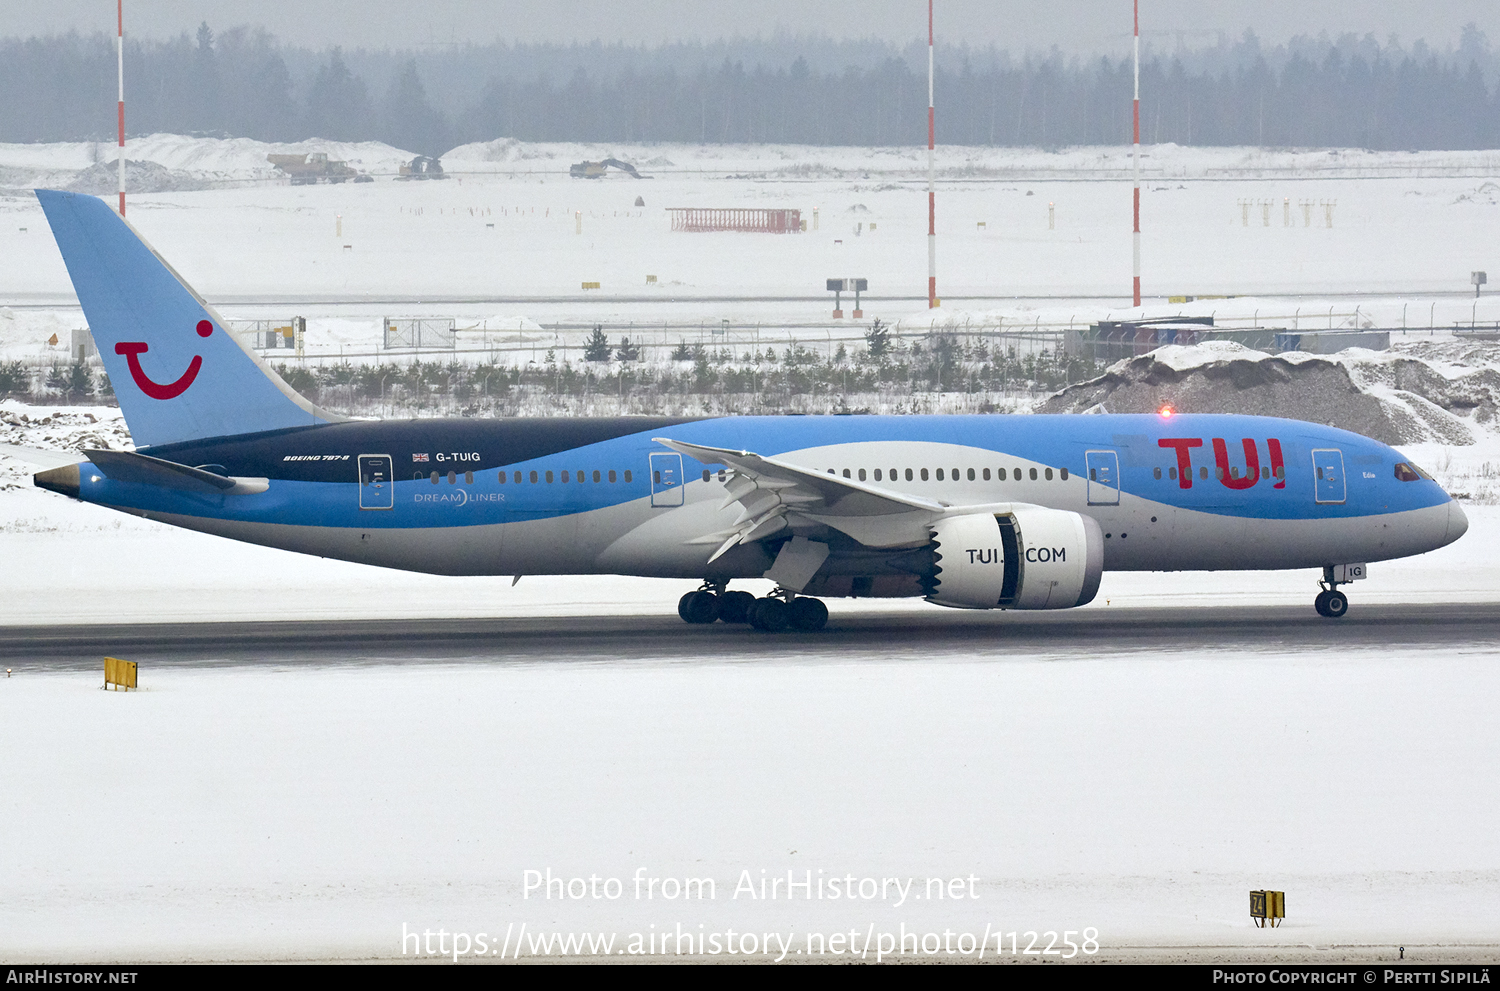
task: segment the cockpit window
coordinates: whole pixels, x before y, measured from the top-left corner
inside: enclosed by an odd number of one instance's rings
[[[1407,482],[1419,480],[1420,476],[1416,470],[1411,466],[1405,463],[1396,463],[1394,470],[1395,478],[1400,481]]]

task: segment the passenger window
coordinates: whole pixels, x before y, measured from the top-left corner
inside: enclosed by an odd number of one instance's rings
[[[909,468],[905,470],[905,481],[913,481],[913,470]]]
[[[1178,476],[1178,469],[1175,467],[1170,467],[1168,473],[1170,480],[1177,480]]]
[[[498,475],[498,480],[501,485],[506,484],[507,480],[507,472],[501,471]]]
[[[576,473],[576,479],[579,484],[583,484],[585,481],[585,470],[578,470]]]
[[[437,485],[439,482],[439,474],[437,471],[433,471],[430,476],[430,480],[433,485]]]
[[[1002,481],[1007,480],[1007,471],[1002,467],[997,470],[997,480]]]
[[[465,484],[473,484],[474,480],[474,473],[471,471],[465,471]]]
[[[985,468],[982,473],[982,477],[984,481],[989,481],[991,477],[991,471],[989,468]]]
[[[1154,479],[1158,480],[1162,480],[1162,471],[1160,467],[1153,468],[1153,473]]]
[[[595,484],[598,484],[601,480],[601,474],[599,470],[593,470],[592,475],[592,479]]]
[[[661,484],[661,474],[659,470],[653,470],[653,480],[655,484]]]
[[[959,481],[961,477],[960,470],[958,469],[952,469],[950,477],[954,481]]]
[[[922,481],[929,481],[929,472],[927,468],[921,468],[920,471],[920,477]]]
[[[878,482],[882,480],[882,469],[874,469],[873,476],[874,480]]]
[[[1285,476],[1285,470],[1284,466],[1279,466],[1275,471],[1274,475],[1279,480],[1284,480]]]
[[[564,469],[561,474],[561,479],[562,483],[566,483],[570,482],[570,473]],[[550,475],[548,480],[551,481]]]
[[[456,484],[456,471],[450,470],[447,475],[447,480],[449,484]]]
[[[1316,470],[1316,475],[1319,480],[1324,480],[1324,470],[1320,465]]]
[[[538,472],[534,470],[530,472],[529,479],[531,484],[538,484]]]
[[[1044,476],[1045,480],[1052,481],[1054,472],[1052,468],[1049,467],[1045,469]]]
[[[827,469],[827,474],[833,475],[837,474],[834,468]]]
[[[967,479],[970,481],[974,481],[976,478],[976,474],[974,469],[971,468],[967,470]]]
[[[1023,471],[1019,466],[1012,469],[1014,480],[1019,481],[1023,479]]]
[[[1069,480],[1069,471],[1065,466],[1058,470],[1060,471],[1060,480],[1065,481]]]
[[[847,479],[847,478],[851,478],[851,474],[850,470],[846,468],[842,472],[842,476]]]
[[[1038,472],[1036,468],[1031,468],[1029,473],[1031,481],[1037,480],[1038,476]]]
[[[1208,471],[1206,466],[1199,467],[1199,476],[1200,480],[1206,480],[1208,477]]]
[[[624,471],[624,483],[632,483],[632,471],[628,469]]]
[[[940,468],[936,470],[936,481],[944,481],[944,470]],[[924,480],[926,475],[924,470]]]
[[[554,482],[554,474],[551,470],[547,470],[545,474],[545,479],[546,483],[551,484]]]
[[[858,470],[858,480],[862,481],[862,482],[866,480],[866,470],[862,468]]]
[[[521,484],[522,480],[522,473],[519,471],[515,471],[513,481],[516,484]]]
[[[1232,479],[1239,479],[1239,471],[1238,466],[1233,466],[1230,470],[1230,475]]]
[[[608,481],[611,483],[615,483],[617,479],[616,471],[611,469],[608,473]]]

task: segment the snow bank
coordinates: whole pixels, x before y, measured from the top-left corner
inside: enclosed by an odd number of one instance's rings
[[[1387,353],[1353,348],[1328,356],[1292,352],[1272,355],[1222,340],[1187,346],[1170,345],[1114,364],[1100,377],[1066,388],[1037,406],[1038,413],[1081,412],[1101,404],[1111,413],[1151,413],[1168,403],[1180,412],[1245,414],[1286,417],[1341,427],[1392,445],[1432,442],[1453,445],[1476,444],[1475,428],[1488,429],[1500,408],[1500,344],[1451,341],[1398,341]]]
[[[211,138],[166,134],[130,138],[127,145],[127,192],[143,193],[205,189],[216,183],[280,179],[284,176],[267,161],[267,154],[326,153],[331,160],[344,161],[364,172],[393,174],[415,154],[378,142],[340,142],[317,139],[288,143],[270,143],[241,138]],[[113,144],[86,142],[42,144],[0,144],[0,185],[15,188],[61,188],[100,195],[117,190],[117,152]]]

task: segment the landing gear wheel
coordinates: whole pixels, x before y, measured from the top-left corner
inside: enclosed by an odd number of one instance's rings
[[[678,609],[681,619],[691,624],[711,624],[719,618],[719,598],[711,591],[700,590],[688,593],[680,599]]]
[[[793,629],[810,632],[820,630],[826,625],[829,614],[826,606],[820,599],[809,597],[797,597],[789,606],[790,625]]]
[[[1341,592],[1335,589],[1327,592],[1325,602],[1323,615],[1330,618],[1339,618],[1345,615],[1348,609],[1348,601],[1346,596]]]
[[[1314,605],[1316,610],[1320,616],[1329,617],[1331,615],[1328,610],[1328,598],[1331,593],[1327,590],[1323,590],[1316,596]]]
[[[749,614],[750,625],[754,628],[769,632],[781,632],[788,628],[790,620],[790,609],[782,600],[768,597],[759,599],[754,602]]]
[[[725,623],[743,623],[748,622],[750,609],[756,598],[750,593],[739,590],[725,592],[719,596],[719,619]]]

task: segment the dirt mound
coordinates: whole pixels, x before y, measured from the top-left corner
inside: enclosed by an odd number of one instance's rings
[[[1169,403],[1180,412],[1249,414],[1292,418],[1344,428],[1392,445],[1431,441],[1466,446],[1476,441],[1466,417],[1483,424],[1492,421],[1500,404],[1500,374],[1489,362],[1500,364],[1500,347],[1492,354],[1447,354],[1442,345],[1408,346],[1387,353],[1352,349],[1327,357],[1294,352],[1272,356],[1229,342],[1210,342],[1189,347],[1171,346],[1113,364],[1101,377],[1066,388],[1037,406],[1037,413],[1080,412],[1102,405],[1110,413],[1146,413]]]
[[[154,162],[126,160],[126,193],[148,193],[199,190],[209,188],[208,183],[187,173],[168,169]],[[118,191],[118,163],[98,163],[79,172],[65,188],[71,192],[99,195],[106,195]]]

